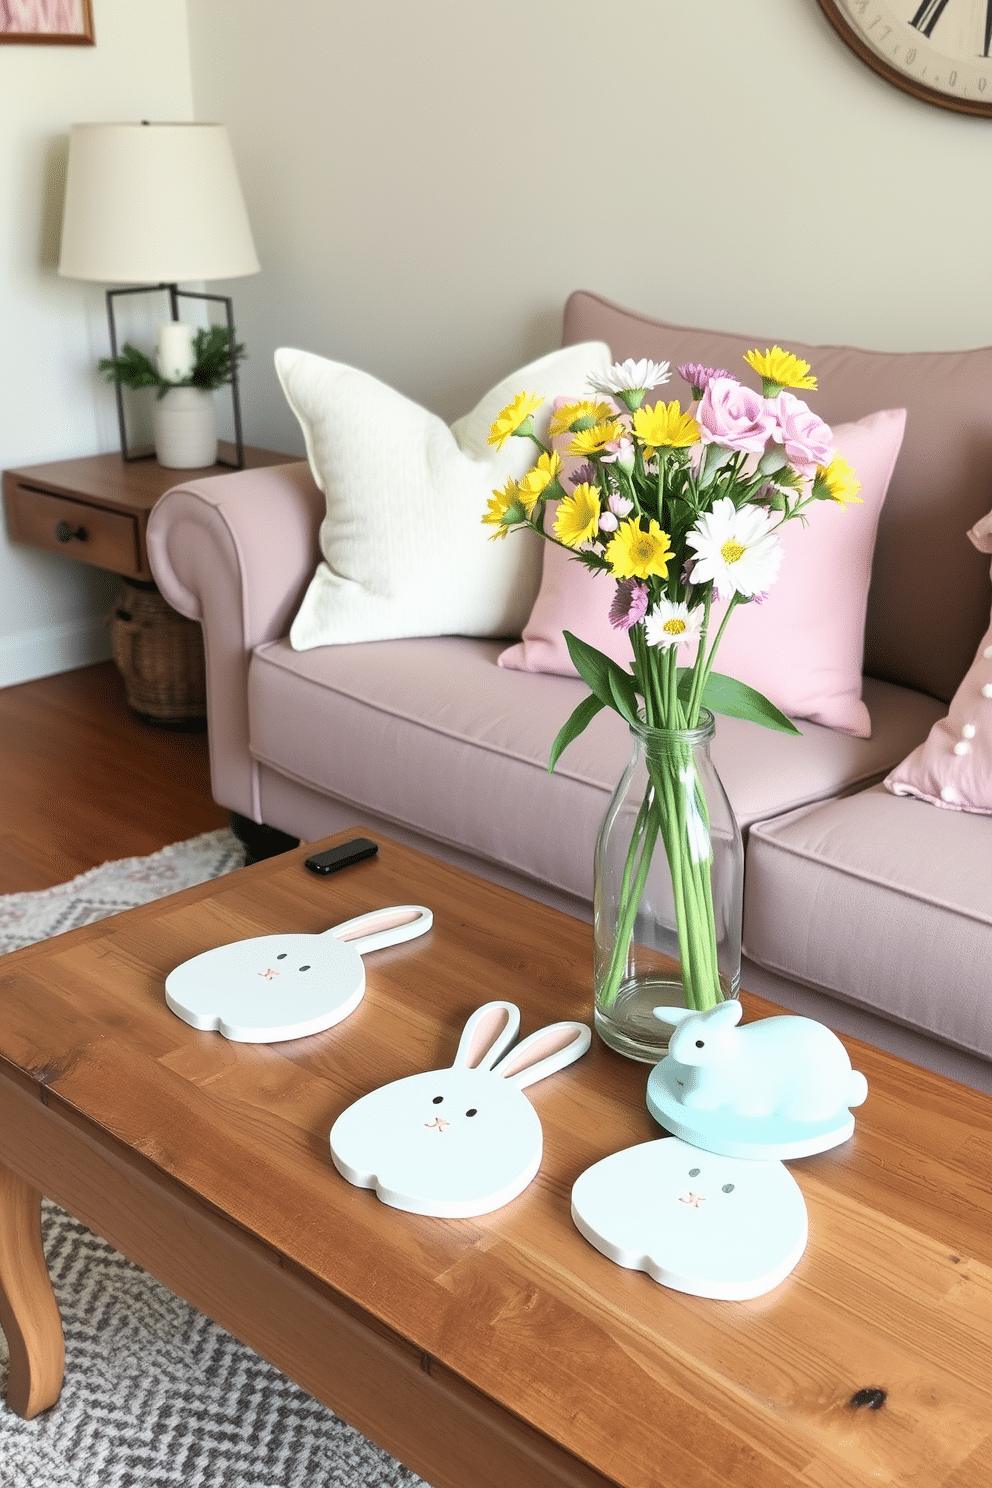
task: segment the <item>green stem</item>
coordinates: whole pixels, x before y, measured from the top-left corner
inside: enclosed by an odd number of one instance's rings
[[[638,811],[626,857],[617,910],[616,932],[608,972],[597,998],[600,1008],[607,1009],[614,1003],[627,968],[637,914],[659,834],[662,840],[671,877],[678,944],[686,1006],[703,1011],[722,999],[718,970],[711,876],[712,852],[700,857],[694,854],[693,844],[700,834],[689,830],[689,809],[697,812],[708,839],[709,827],[708,814],[689,743],[677,743],[662,759],[648,759],[648,785]]]

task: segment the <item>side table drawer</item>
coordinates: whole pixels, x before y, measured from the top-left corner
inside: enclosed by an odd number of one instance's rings
[[[11,535],[14,539],[125,575],[142,576],[139,530],[137,517],[53,494],[27,484],[5,481],[6,508]]]

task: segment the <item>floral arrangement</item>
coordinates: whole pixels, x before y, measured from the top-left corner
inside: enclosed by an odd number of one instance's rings
[[[837,451],[831,430],[795,392],[816,390],[809,364],[777,346],[743,358],[762,383],[760,394],[728,371],[690,363],[677,368],[693,399],[684,412],[679,401],[646,403],[646,395],[671,380],[668,362],[625,360],[589,383],[596,397],[572,402],[551,415],[546,446],[535,433],[533,414],[543,400],[524,391],[494,420],[488,442],[500,448],[510,436],[530,439],[540,452],[532,470],[493,493],[483,519],[496,539],[527,528],[568,549],[576,560],[617,580],[609,616],[611,625],[629,635],[632,650],[630,671],[566,631],[571,660],[590,689],[554,741],[549,768],[602,707],[613,708],[630,723],[679,732],[697,729],[703,708],[795,733],[799,730],[767,699],[746,685],[712,670],[726,626],[738,605],[760,602],[777,578],[783,553],[777,529],[824,499],[843,507],[859,500],[857,474]],[[629,903],[621,907],[621,927],[605,996],[607,1006],[620,985],[636,902],[658,834],[686,907],[679,920],[679,946],[688,1006],[706,1009],[721,998],[711,931],[707,924],[708,869],[705,848],[686,841],[685,820],[699,820],[700,794],[682,763],[673,780],[652,779],[624,874]],[[549,446],[563,435],[571,436],[566,454],[586,462],[564,483],[562,457]],[[672,811],[673,786],[697,795],[689,810]],[[722,618],[711,635],[711,611],[715,599],[727,601]],[[547,507],[558,502],[550,530],[544,530]]]

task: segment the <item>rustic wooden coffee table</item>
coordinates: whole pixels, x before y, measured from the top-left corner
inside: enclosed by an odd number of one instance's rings
[[[504,1210],[476,1220],[442,1221],[394,1211],[337,1176],[326,1141],[335,1116],[358,1095],[394,1077],[451,1062],[464,1018],[486,999],[508,998],[521,1006],[524,1033],[555,1019],[589,1014],[590,927],[386,841],[377,859],[325,880],[304,871],[305,848],[7,957],[0,964],[0,1315],[11,1348],[9,1407],[28,1417],[54,1403],[62,1380],[62,1336],[38,1235],[40,1194],[48,1195],[439,1488],[672,1485],[676,1488],[861,1488],[872,1482],[928,1488],[987,1488],[992,1479],[992,1100],[859,1044],[849,1045],[871,1088],[850,1143],[792,1166],[810,1210],[810,1244],[796,1270],[773,1294],[746,1304],[686,1297],[613,1265],[581,1239],[569,1218],[570,1187],[587,1165],[612,1151],[660,1135],[643,1104],[647,1070],[601,1047],[529,1092],[545,1128],[544,1164],[534,1184]],[[316,1038],[267,1047],[239,1046],[189,1028],[165,1008],[164,975],[193,953],[238,937],[285,929],[314,932],[373,907],[422,901],[436,913],[429,936],[369,957],[367,997],[350,1019]],[[746,998],[749,1016],[771,1010]]]

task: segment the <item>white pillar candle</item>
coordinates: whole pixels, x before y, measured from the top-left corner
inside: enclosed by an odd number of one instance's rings
[[[193,327],[181,321],[170,321],[158,327],[157,365],[160,377],[171,383],[180,383],[190,376],[194,363],[193,345],[194,333]]]

